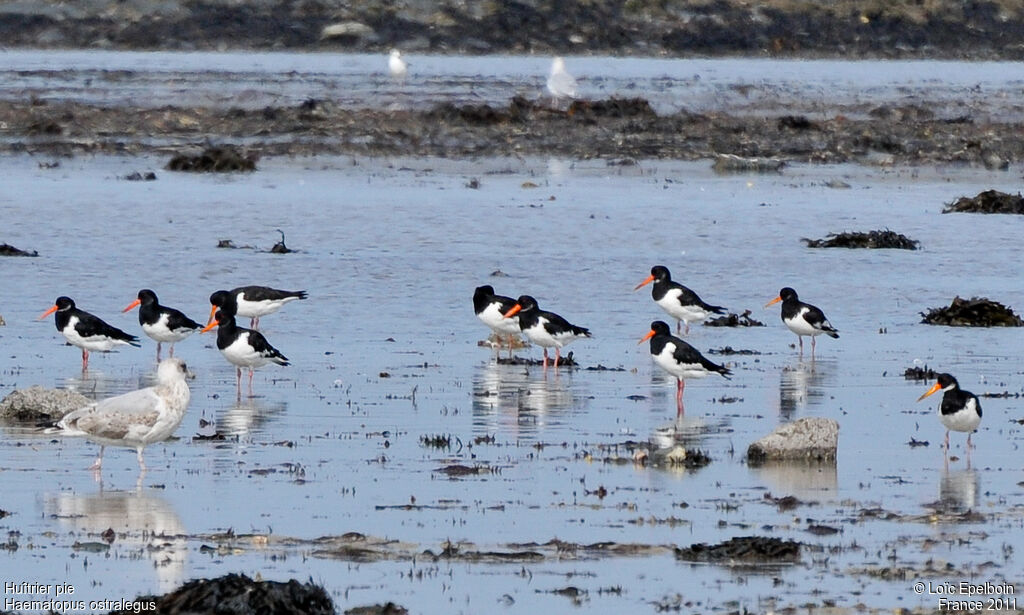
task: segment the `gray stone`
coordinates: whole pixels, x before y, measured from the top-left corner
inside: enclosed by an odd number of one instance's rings
[[[93,402],[77,392],[57,389],[48,389],[38,386],[33,386],[26,389],[16,389],[6,396],[0,403],[0,420],[37,422],[42,421],[58,421],[69,413]]]
[[[779,427],[772,433],[756,441],[749,446],[747,456],[749,463],[758,463],[770,460],[835,461],[838,443],[839,425],[836,420],[820,417],[800,418]]]

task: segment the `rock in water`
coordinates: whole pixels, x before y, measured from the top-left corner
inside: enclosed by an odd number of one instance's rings
[[[749,446],[747,454],[748,463],[755,464],[770,460],[805,461],[835,461],[838,443],[839,425],[836,420],[820,417],[800,418],[779,427],[772,433],[756,441]]]
[[[52,422],[58,421],[68,413],[90,404],[91,400],[74,391],[55,389],[48,389],[38,386],[33,386],[26,389],[16,389],[6,396],[0,403],[0,419],[14,421],[41,422],[45,421]]]

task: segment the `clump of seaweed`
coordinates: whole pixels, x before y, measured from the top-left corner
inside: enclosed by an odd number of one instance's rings
[[[997,214],[1024,214],[1024,198],[1020,193],[1013,195],[995,190],[986,190],[973,197],[962,197],[943,209],[942,213],[974,213]]]
[[[883,249],[896,249],[917,250],[920,242],[909,238],[902,234],[887,229],[864,232],[854,232],[830,233],[826,238],[817,240],[802,238],[809,248],[842,248]]]
[[[926,313],[921,311],[923,318],[922,323],[935,325],[956,326],[991,327],[1017,327],[1024,326],[1024,321],[1008,307],[1000,303],[984,298],[963,299],[956,295],[950,306],[931,309]]]

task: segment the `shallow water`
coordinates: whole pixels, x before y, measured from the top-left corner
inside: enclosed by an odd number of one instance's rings
[[[457,57],[453,56],[410,56],[410,76],[397,84],[386,73],[387,56],[358,54],[235,52],[226,53],[67,51],[0,50],[0,99],[22,101],[32,98],[42,101],[70,100],[89,103],[157,108],[166,105],[258,109],[267,106],[293,106],[312,98],[350,108],[430,108],[439,103],[506,105],[515,94],[531,99],[542,97],[551,58],[514,56]],[[790,115],[862,117],[880,105],[919,105],[946,119],[968,117],[973,121],[1020,121],[1024,116],[1024,67],[1014,62],[780,60],[768,59],[678,59],[567,57],[568,70],[579,80],[579,95],[584,98],[644,97],[658,113],[715,111],[740,115]]]
[[[920,362],[953,373],[974,392],[1021,392],[1021,329],[957,329],[920,325],[920,311],[979,294],[1020,309],[1018,216],[939,215],[944,202],[988,188],[1015,190],[1018,174],[956,169],[885,170],[853,167],[791,167],[779,176],[715,176],[705,163],[642,161],[635,168],[559,160],[472,160],[267,159],[252,175],[214,176],[159,172],[155,183],[118,180],[131,171],[161,168],[160,158],[77,157],[45,171],[29,156],[0,158],[5,243],[40,251],[40,258],[3,259],[0,393],[34,384],[74,388],[102,397],[144,385],[154,366],[154,344],[93,357],[89,376],[81,377],[78,350],[64,345],[51,319],[34,321],[62,293],[117,326],[138,333],[136,314],[119,313],[143,286],[198,320],[208,313],[207,296],[215,289],[253,283],[308,290],[311,297],[262,320],[263,331],[294,365],[257,371],[254,398],[235,402],[234,373],[206,334],[177,345],[198,376],[179,440],[147,449],[149,471],[136,491],[137,466],[131,450],[108,450],[101,484],[86,470],[98,447],[8,426],[1,441],[7,517],[0,522],[21,548],[0,554],[3,578],[72,583],[83,596],[114,599],[168,590],[186,580],[238,571],[276,579],[311,577],[328,588],[340,609],[391,599],[419,613],[479,612],[497,606],[553,612],[572,602],[550,591],[576,585],[595,612],[645,611],[682,597],[693,611],[742,606],[754,611],[832,599],[841,606],[933,606],[938,597],[914,595],[911,578],[886,582],[862,569],[951,567],[947,580],[1020,580],[1024,494],[1020,471],[1019,399],[982,399],[985,413],[968,470],[961,433],[953,437],[955,460],[944,467],[936,401],[914,402],[932,383],[904,381],[902,370]],[[661,314],[646,291],[630,292],[658,262],[709,300],[764,320],[766,328],[694,328],[689,339],[697,348],[753,349],[760,355],[725,357],[736,375],[688,383],[685,446],[704,449],[714,461],[702,470],[674,472],[600,461],[628,440],[656,439],[674,415],[674,387],[636,343]],[[235,549],[205,549],[218,543],[205,535],[229,530],[306,540],[354,531],[411,545],[406,553],[441,552],[446,541],[471,541],[482,551],[551,540],[684,545],[752,534],[793,538],[825,549],[805,551],[800,565],[758,573],[677,563],[669,550],[637,558],[566,552],[538,563],[476,564],[400,556],[374,563],[321,558],[313,544],[239,539]],[[510,296],[526,292],[595,335],[570,347],[582,365],[625,369],[557,373],[496,365],[470,303],[474,286],[485,283]],[[839,458],[835,468],[747,467],[745,446],[779,424],[803,416],[829,416],[841,422]],[[775,307],[760,309],[785,284],[824,309],[843,337],[820,340],[817,362],[801,361]],[[798,239],[840,231],[891,228],[923,242],[921,251],[808,250]],[[925,515],[941,496],[986,515],[984,523],[879,520],[859,514],[877,506],[900,515]],[[125,533],[105,554],[74,549],[109,527]],[[454,463],[489,466],[490,473],[451,479],[436,470]],[[222,442],[192,441],[203,416],[230,437]],[[816,504],[782,512],[762,497],[795,495]],[[427,448],[420,437],[450,434],[452,449]],[[843,529],[822,538],[804,531],[811,521]],[[269,254],[281,227],[294,254]],[[220,238],[260,249],[216,249]],[[826,187],[838,178],[850,189]],[[911,437],[931,444],[911,449]]]

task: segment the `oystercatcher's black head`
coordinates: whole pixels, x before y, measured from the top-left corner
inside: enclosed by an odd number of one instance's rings
[[[670,281],[671,279],[670,271],[664,266],[659,265],[652,267],[651,272],[651,276],[653,276],[655,280],[659,282]]]
[[[137,297],[139,301],[142,305],[150,305],[158,303],[158,298],[154,291],[147,289],[141,289],[138,293]]]
[[[795,290],[789,287],[784,287],[779,291],[779,295],[764,306],[766,308],[781,301],[798,300],[797,294]]]
[[[942,391],[955,390],[959,388],[957,380],[951,375],[947,373],[942,373],[937,376],[937,381],[935,385],[925,393],[919,397],[917,401],[920,401],[937,392]]]
[[[216,327],[235,323],[235,318],[234,314],[226,312],[222,310],[216,310],[210,323],[199,332],[205,333]]]
[[[651,268],[651,275],[635,287],[634,291],[639,289],[648,284],[654,281],[661,283],[671,281],[670,271],[665,266],[658,265]]]
[[[230,297],[229,293],[225,290],[218,290],[211,294],[209,301],[213,306],[222,307],[229,301]]]
[[[505,318],[509,318],[521,312],[526,312],[538,308],[537,302],[532,296],[522,295],[517,300],[515,305],[503,315]]]
[[[481,297],[486,297],[494,295],[494,290],[492,286],[488,285],[484,285],[476,288],[474,294],[474,298]]]
[[[649,332],[638,342],[638,344],[648,340],[655,336],[662,335],[671,335],[671,330],[668,324],[663,321],[658,320],[651,323]]]
[[[36,319],[41,320],[53,313],[59,311],[64,311],[72,309],[75,307],[75,302],[67,296],[59,296],[56,300],[54,305]]]

